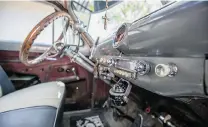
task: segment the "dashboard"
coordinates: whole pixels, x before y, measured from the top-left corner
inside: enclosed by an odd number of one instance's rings
[[[204,60],[199,58],[175,58],[153,57],[131,57],[121,56],[123,57],[115,56],[104,56],[99,58],[99,65],[98,69],[99,71],[99,75],[105,79],[110,79],[116,76],[123,78],[138,86],[161,95],[168,96],[178,96],[199,95],[203,95],[204,91],[203,86]]]
[[[206,81],[208,81],[208,76],[205,70],[208,65],[206,61],[206,55],[208,51],[208,36],[204,34],[208,34],[208,29],[204,29],[204,27],[208,21],[208,8],[204,2],[196,2],[190,3],[190,7],[184,8],[183,7],[184,2],[177,2],[172,5],[168,6],[164,10],[158,11],[136,21],[132,23],[125,23],[119,27],[116,33],[112,37],[108,38],[96,47],[94,59],[97,59],[99,76],[100,78],[106,80],[111,80],[116,77],[124,79],[132,83],[132,84],[153,92],[165,96],[173,96],[177,97],[186,96],[203,96],[207,94],[207,89]],[[180,13],[177,11],[180,10]]]

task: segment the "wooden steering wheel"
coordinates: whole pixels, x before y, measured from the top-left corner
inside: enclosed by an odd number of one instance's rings
[[[46,59],[46,58],[50,58],[55,57],[60,54],[61,50],[62,52],[61,48],[64,47],[64,43],[61,42],[61,41],[64,36],[64,32],[63,30],[57,41],[47,50],[42,54],[36,58],[31,60],[28,59],[29,55],[29,52],[32,46],[32,45],[39,34],[50,24],[57,19],[62,17],[68,19],[68,20],[65,27],[66,27],[66,32],[69,26],[71,20],[72,21],[69,14],[63,11],[58,11],[60,12],[55,12],[49,15],[39,22],[30,32],[24,41],[21,48],[19,52],[19,57],[22,63],[23,63],[28,66],[34,65],[39,63]]]

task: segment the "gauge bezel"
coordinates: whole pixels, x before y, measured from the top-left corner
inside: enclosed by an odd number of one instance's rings
[[[117,48],[121,46],[121,45],[125,45],[125,41],[124,41],[127,35],[128,31],[128,25],[125,23],[120,26],[115,34],[113,41],[113,48]],[[124,34],[121,40],[117,41],[116,40],[118,36],[119,33],[120,35],[121,32],[121,30],[123,35]]]

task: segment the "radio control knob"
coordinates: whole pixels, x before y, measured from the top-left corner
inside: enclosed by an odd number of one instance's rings
[[[150,64],[145,61],[141,61],[137,62],[135,70],[138,72],[136,73],[140,75],[144,75],[148,73],[149,73],[150,69]]]
[[[109,66],[113,66],[115,63],[114,59],[110,58],[112,59],[108,59],[107,62],[107,63]]]
[[[101,63],[103,63],[104,59],[101,57],[99,61]]]
[[[168,76],[171,77],[175,76],[178,70],[177,66],[174,64],[170,63],[168,64],[160,64],[156,65],[155,70],[155,74],[160,77],[164,77]]]

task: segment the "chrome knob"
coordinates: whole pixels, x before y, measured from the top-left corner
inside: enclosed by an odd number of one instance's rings
[[[112,59],[108,59],[107,62],[107,63],[109,66],[113,66],[115,63],[114,59],[110,58]]]
[[[178,70],[177,66],[174,64],[170,63],[168,64],[160,64],[156,65],[155,70],[155,74],[159,77],[167,77],[165,76],[171,77],[175,76]]]
[[[101,63],[103,63],[104,59],[101,57],[99,61]]]
[[[148,73],[149,73],[150,69],[150,64],[145,61],[139,61],[136,65],[135,70],[138,72],[136,73],[140,75],[144,75]]]

